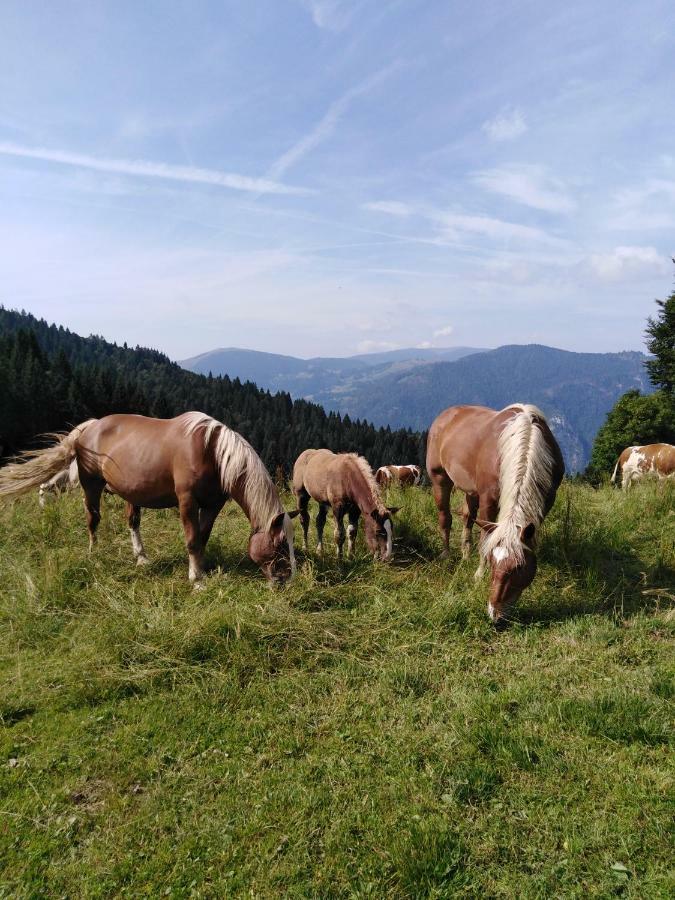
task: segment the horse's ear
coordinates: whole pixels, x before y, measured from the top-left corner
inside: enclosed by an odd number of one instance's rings
[[[294,509],[296,510],[288,511],[287,513],[288,517],[292,519],[296,517],[300,514],[300,510],[298,509]]]
[[[396,514],[403,507],[387,507],[387,512],[392,516]]]
[[[534,537],[535,533],[535,524],[531,522],[522,528],[521,527],[520,537],[522,542],[527,544],[527,543],[531,542]]]
[[[268,531],[272,532],[276,530],[280,530],[283,529],[283,525],[285,514],[287,513],[283,512],[271,518],[268,528]]]
[[[475,522],[485,533],[489,533],[493,531],[496,527],[496,523],[483,520],[476,518]]]

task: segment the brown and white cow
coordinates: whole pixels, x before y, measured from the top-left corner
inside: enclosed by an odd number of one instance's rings
[[[645,477],[655,477],[659,479],[665,479],[675,476],[675,446],[663,443],[658,443],[642,446],[632,446],[623,450],[617,462],[611,477],[611,482],[615,484],[620,473],[622,489],[627,490],[631,484]]]
[[[39,489],[39,503],[40,507],[45,508],[49,495],[59,496],[62,493],[68,492],[73,490],[80,486],[79,474],[77,461],[75,458],[69,465],[60,471],[47,481],[40,484]],[[110,494],[114,493],[106,483],[103,489],[105,493]]]
[[[47,497],[51,494],[57,495],[74,489],[80,486],[77,460],[74,459],[71,463],[60,471],[47,481],[40,484],[39,489],[39,503],[40,507],[46,506]]]
[[[375,474],[376,482],[380,485],[385,487],[393,483],[398,483],[404,486],[413,485],[419,485],[421,480],[421,468],[416,465],[409,464],[400,466],[394,465],[388,465],[380,467]]]

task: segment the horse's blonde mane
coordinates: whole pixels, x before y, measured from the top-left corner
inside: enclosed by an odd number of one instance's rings
[[[377,510],[380,515],[384,515],[388,512],[382,501],[379,489],[371,468],[366,459],[355,453],[345,453],[343,455],[351,460],[357,467],[364,478],[371,493]]]
[[[498,547],[502,547],[520,563],[524,558],[524,548],[520,535],[521,529],[531,523],[537,528],[544,518],[546,497],[551,485],[555,459],[536,420],[546,421],[545,416],[537,407],[529,404],[513,404],[503,410],[513,409],[517,412],[503,427],[498,440],[500,499],[497,525],[481,543],[481,555],[486,558]]]
[[[248,509],[251,525],[255,528],[266,528],[273,517],[284,512],[275,486],[261,459],[251,445],[239,434],[208,415],[198,412],[189,412],[182,416],[186,435],[191,435],[200,429],[204,429],[204,447],[208,446],[212,438],[214,455],[219,471],[223,490],[229,493],[240,479],[243,492],[243,501]]]

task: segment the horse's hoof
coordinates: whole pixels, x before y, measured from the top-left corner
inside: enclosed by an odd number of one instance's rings
[[[138,566],[142,566],[149,565],[150,561],[146,556],[142,555],[143,556],[138,556],[136,560],[136,565]]]

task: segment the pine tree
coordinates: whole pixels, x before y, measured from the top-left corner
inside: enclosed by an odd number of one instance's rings
[[[647,347],[653,358],[646,361],[645,365],[648,371],[651,382],[655,387],[660,388],[670,395],[675,394],[675,291],[664,301],[656,300],[660,311],[655,318],[649,317],[646,331],[647,337]]]

